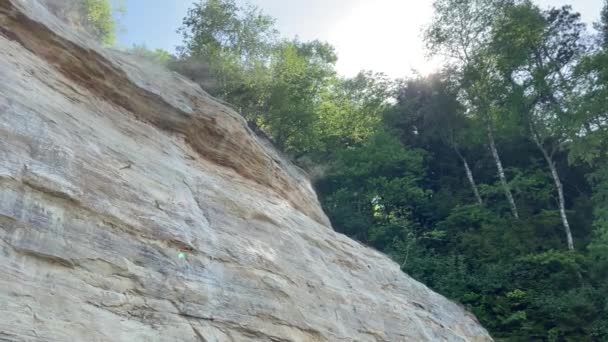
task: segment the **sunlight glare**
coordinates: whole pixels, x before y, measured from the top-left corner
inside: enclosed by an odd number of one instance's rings
[[[377,0],[368,0],[363,2],[344,15],[343,19],[337,22],[329,33],[329,41],[336,46],[339,58],[337,66],[338,72],[345,76],[352,76],[363,69],[383,72],[392,77],[402,77],[406,75],[411,75],[414,68],[422,74],[428,74],[437,68],[438,62],[427,60],[422,41],[422,29],[427,25],[432,13],[431,1]]]

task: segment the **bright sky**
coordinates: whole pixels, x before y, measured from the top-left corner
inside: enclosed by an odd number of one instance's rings
[[[297,35],[304,40],[320,39],[328,42],[335,46],[339,57],[337,68],[342,75],[351,76],[363,69],[383,72],[395,78],[411,74],[414,69],[425,74],[435,69],[439,62],[426,60],[421,35],[422,28],[429,22],[432,15],[432,0],[249,0],[268,14],[276,18],[278,27],[283,36],[291,38]],[[144,43],[150,48],[161,48],[171,51],[181,42],[181,38],[176,32],[193,0],[126,0],[127,13],[122,21],[125,31],[119,35],[119,44],[127,46]],[[603,0],[535,0],[542,8],[572,4],[575,9],[581,13],[584,21],[590,23],[598,20]]]

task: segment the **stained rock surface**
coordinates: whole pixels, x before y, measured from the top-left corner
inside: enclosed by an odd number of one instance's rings
[[[490,337],[470,313],[402,273],[399,266],[385,256],[333,231],[305,174],[248,129],[242,117],[183,78],[116,51],[102,49],[61,22],[36,0],[0,0],[0,341],[490,341]]]

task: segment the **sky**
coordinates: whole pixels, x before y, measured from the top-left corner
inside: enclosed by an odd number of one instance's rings
[[[319,39],[335,46],[338,56],[337,70],[341,75],[352,76],[361,70],[371,70],[384,73],[395,78],[411,75],[414,71],[423,74],[431,72],[439,66],[440,60],[430,60],[426,58],[422,38],[422,30],[430,22],[432,15],[432,0],[249,0],[249,2],[259,7],[267,14],[277,19],[277,26],[283,37],[290,38],[297,36],[303,40]],[[176,32],[194,0],[124,0],[126,4],[126,13],[121,20],[123,29],[118,38],[120,45],[129,47],[135,44],[144,44],[149,48],[162,48],[172,52],[181,42],[181,37]],[[570,4],[581,13],[583,21],[589,24],[598,20],[603,0],[535,0],[543,8]]]

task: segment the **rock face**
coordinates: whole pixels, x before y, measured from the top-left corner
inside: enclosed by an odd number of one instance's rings
[[[0,341],[487,341],[491,338],[468,312],[405,275],[390,259],[333,231],[305,175],[249,130],[241,117],[187,80],[115,51],[102,50],[64,25],[36,0],[0,0],[0,318]]]

